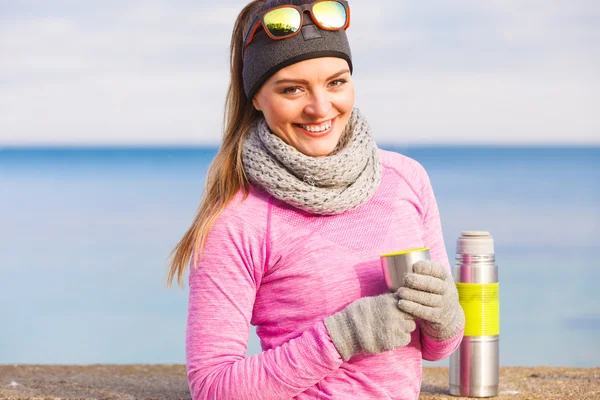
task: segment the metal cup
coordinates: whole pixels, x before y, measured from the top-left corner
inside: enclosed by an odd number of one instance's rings
[[[390,292],[396,292],[399,288],[404,286],[405,274],[413,272],[413,264],[422,260],[429,260],[430,258],[429,248],[416,248],[393,253],[384,254],[380,256],[381,265],[387,286]]]

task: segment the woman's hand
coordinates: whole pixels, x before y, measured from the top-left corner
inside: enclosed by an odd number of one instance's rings
[[[424,323],[422,328],[427,335],[435,339],[444,340],[454,337],[464,326],[464,312],[460,305],[455,283],[440,263],[422,260],[413,265],[413,272],[405,275],[405,287],[400,288],[397,292],[401,299],[398,303],[400,309],[417,318],[421,318]]]
[[[398,308],[399,295],[392,293],[357,299],[341,311],[325,318],[325,325],[336,348],[344,360],[348,361],[352,355],[362,353],[374,354],[405,346],[411,341],[411,333],[417,328],[413,317]]]

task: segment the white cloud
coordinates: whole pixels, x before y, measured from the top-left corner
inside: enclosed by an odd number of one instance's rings
[[[391,73],[389,78],[357,79],[357,105],[367,114],[376,139],[388,142],[432,144],[475,143],[488,144],[517,143],[530,144],[591,143],[600,143],[597,99],[600,79],[591,84],[576,77],[562,78],[549,84],[546,76],[520,75],[413,76],[404,77]]]
[[[600,4],[594,0],[515,1],[511,0],[480,2],[475,0],[416,2],[383,0],[351,3],[353,20],[349,33],[354,55],[357,102],[372,123],[377,140],[418,143],[600,143],[600,120],[593,111],[600,103],[600,55],[596,48],[600,37]],[[226,1],[213,8],[193,1],[131,1],[88,4],[56,1],[52,7],[38,1],[23,2],[4,12],[0,26],[0,144],[119,143],[134,144],[189,143],[218,144],[223,104],[228,77],[228,49],[233,21],[245,2]]]

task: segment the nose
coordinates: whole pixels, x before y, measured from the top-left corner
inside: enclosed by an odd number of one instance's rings
[[[311,93],[308,103],[303,111],[308,115],[309,115],[315,119],[323,118],[329,115],[332,107],[331,101],[328,94],[324,91],[316,90]]]

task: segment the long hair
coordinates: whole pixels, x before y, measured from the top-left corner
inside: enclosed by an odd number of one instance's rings
[[[254,0],[246,5],[239,14],[234,25],[230,46],[230,81],[225,102],[223,122],[224,126],[223,136],[221,145],[207,172],[205,189],[193,222],[190,227],[169,255],[170,259],[166,281],[167,287],[171,286],[173,278],[177,275],[179,286],[183,287],[186,268],[193,256],[192,264],[196,265],[198,259],[201,255],[208,235],[216,220],[236,194],[242,190],[245,198],[249,195],[250,186],[244,171],[242,161],[242,146],[251,126],[262,114],[253,107],[252,100],[245,96],[242,71],[243,67],[243,43],[254,17],[264,10],[283,4],[301,4],[310,3],[315,0]]]
[[[197,258],[200,257],[209,232],[217,219],[230,201],[242,189],[246,198],[249,192],[249,184],[244,172],[241,157],[243,141],[252,125],[260,116],[260,112],[255,110],[250,99],[245,96],[242,74],[242,51],[244,36],[252,20],[268,0],[255,0],[245,6],[238,16],[233,29],[230,46],[230,81],[225,101],[223,122],[224,128],[222,142],[219,150],[208,169],[204,192],[193,222],[189,228],[169,255],[170,259],[166,283],[169,288],[176,274],[179,286],[183,287],[185,270],[193,254],[194,256],[193,264],[197,263]]]

